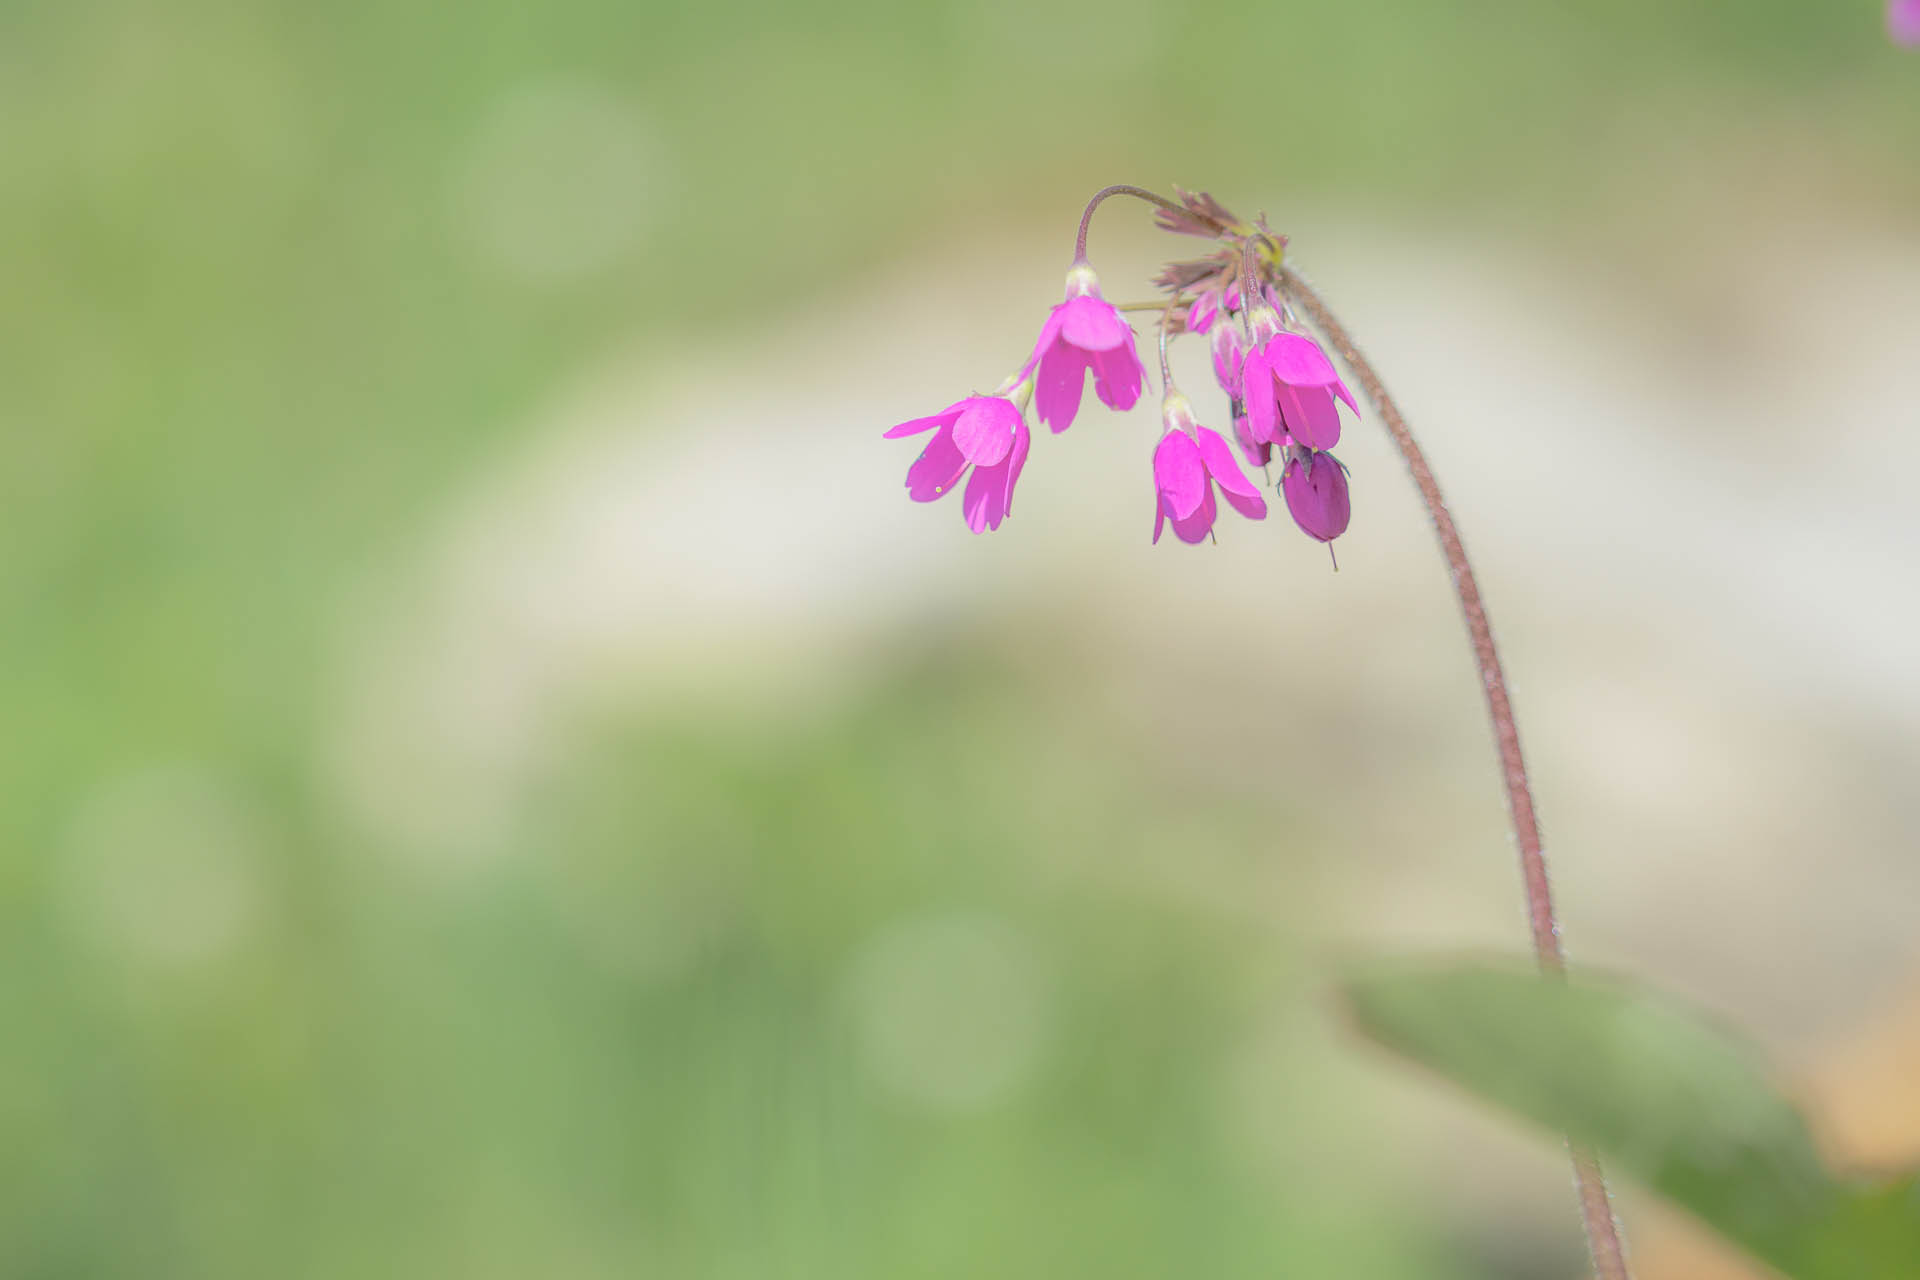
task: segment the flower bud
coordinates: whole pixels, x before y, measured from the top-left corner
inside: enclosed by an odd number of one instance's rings
[[[1299,527],[1310,536],[1322,542],[1329,542],[1346,532],[1351,514],[1346,469],[1329,453],[1296,446],[1291,449],[1280,487],[1289,510]]]
[[[1246,349],[1246,342],[1239,326],[1224,320],[1213,328],[1210,340],[1214,367],[1218,383],[1231,399],[1241,398],[1242,366]]]
[[[1185,319],[1185,331],[1197,334],[1206,334],[1218,318],[1220,306],[1220,296],[1217,290],[1209,289],[1201,292],[1191,305]]]

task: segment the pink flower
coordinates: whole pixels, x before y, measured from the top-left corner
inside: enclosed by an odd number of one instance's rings
[[[1153,541],[1157,544],[1169,519],[1179,539],[1194,544],[1209,536],[1218,513],[1213,490],[1216,484],[1228,503],[1249,519],[1263,519],[1268,508],[1260,492],[1242,473],[1225,439],[1212,430],[1199,426],[1185,397],[1175,390],[1166,396],[1164,414],[1167,430],[1152,456],[1157,503]]]
[[[902,438],[937,428],[937,432],[908,470],[906,486],[913,501],[931,502],[953,490],[971,466],[972,471],[963,500],[963,513],[969,529],[976,533],[998,528],[1010,512],[1012,493],[1029,451],[1030,435],[1022,410],[1031,385],[1023,381],[1012,395],[970,396],[933,416],[906,421],[884,432],[885,438]]]
[[[1236,278],[1223,288],[1209,288],[1198,294],[1191,305],[1184,326],[1189,333],[1205,334],[1212,330],[1216,320],[1233,320],[1241,310],[1242,290]],[[1270,305],[1277,308],[1280,304],[1278,292],[1268,286],[1263,292]]]
[[[1135,334],[1117,309],[1100,296],[1097,277],[1091,268],[1081,263],[1068,273],[1067,299],[1053,309],[1042,330],[1027,368],[1037,367],[1037,415],[1057,433],[1067,430],[1076,416],[1084,386],[1084,371],[1092,369],[1097,396],[1110,407],[1124,412],[1138,402],[1144,382],[1145,372],[1135,349]]]
[[[1892,40],[1904,45],[1920,45],[1920,0],[1889,0],[1887,8],[1887,27]]]
[[[1279,330],[1264,338],[1244,359],[1242,375],[1252,437],[1257,441],[1294,442],[1319,451],[1337,444],[1341,429],[1336,397],[1358,413],[1358,407],[1326,355],[1312,338],[1296,333]]]
[[[1201,292],[1192,303],[1185,321],[1186,331],[1198,334],[1206,334],[1213,325],[1219,314],[1221,300],[1219,290],[1209,289]]]
[[[1296,446],[1290,450],[1281,486],[1289,510],[1301,529],[1319,541],[1330,542],[1345,532],[1350,521],[1350,500],[1345,468],[1330,454]]]

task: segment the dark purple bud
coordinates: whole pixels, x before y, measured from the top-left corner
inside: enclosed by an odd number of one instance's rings
[[[1344,467],[1329,453],[1296,446],[1290,452],[1280,487],[1288,509],[1302,530],[1319,541],[1329,542],[1346,532],[1351,516],[1347,476]]]

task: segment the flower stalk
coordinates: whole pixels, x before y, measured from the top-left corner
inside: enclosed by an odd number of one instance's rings
[[[1542,969],[1551,975],[1564,975],[1565,957],[1544,856],[1540,827],[1504,671],[1480,589],[1459,532],[1424,453],[1375,369],[1321,296],[1289,266],[1281,269],[1281,289],[1312,321],[1351,370],[1388,431],[1409,470],[1433,524],[1464,615],[1493,730],[1518,851],[1534,951]],[[1592,1261],[1600,1280],[1630,1280],[1624,1249],[1600,1165],[1593,1153],[1568,1143]]]
[[[1137,403],[1147,377],[1126,312],[1158,310],[1163,432],[1151,458],[1155,500],[1154,542],[1169,523],[1181,543],[1212,541],[1221,499],[1249,522],[1265,519],[1267,504],[1222,435],[1202,425],[1190,400],[1174,387],[1167,352],[1170,341],[1183,332],[1207,335],[1233,435],[1249,466],[1264,469],[1277,452],[1283,462],[1277,490],[1302,533],[1329,546],[1349,527],[1351,508],[1347,468],[1329,451],[1340,441],[1342,404],[1357,416],[1359,406],[1320,344],[1296,322],[1303,312],[1357,378],[1401,454],[1431,518],[1463,612],[1490,717],[1518,852],[1533,948],[1543,972],[1562,976],[1565,963],[1533,798],[1506,680],[1477,580],[1431,467],[1378,374],[1322,298],[1285,263],[1287,241],[1261,218],[1243,222],[1206,194],[1176,189],[1177,200],[1125,184],[1105,187],[1090,199],[1080,219],[1063,301],[1051,310],[1027,359],[994,396],[969,396],[937,414],[900,423],[887,436],[934,435],[907,472],[908,495],[921,503],[939,500],[971,472],[961,510],[974,533],[997,529],[1010,512],[1013,492],[1031,442],[1024,415],[1030,395],[1038,418],[1059,435],[1074,423],[1090,376],[1098,400],[1121,412]],[[1212,243],[1205,256],[1168,264],[1154,282],[1167,297],[1165,303],[1107,302],[1086,253],[1088,230],[1097,207],[1116,194],[1151,202],[1159,228]],[[1601,1280],[1631,1280],[1601,1168],[1592,1152],[1568,1144],[1594,1271]]]

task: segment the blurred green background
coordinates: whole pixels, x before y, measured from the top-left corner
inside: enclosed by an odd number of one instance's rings
[[[1339,578],[1276,524],[1235,528],[1206,568],[1196,551],[1143,545],[1150,403],[1128,428],[1123,489],[1088,487],[1072,522],[1063,486],[1117,424],[1038,442],[1020,516],[991,540],[967,540],[957,511],[901,501],[885,426],[998,380],[1046,306],[1086,195],[1115,181],[1204,188],[1284,229],[1338,297],[1344,261],[1366,318],[1386,323],[1379,353],[1467,351],[1524,384],[1529,353],[1494,351],[1474,308],[1530,298],[1515,332],[1599,312],[1601,337],[1569,329],[1564,349],[1599,353],[1600,387],[1669,380],[1687,415],[1661,440],[1568,438],[1528,473],[1482,481],[1472,421],[1443,477],[1463,479],[1542,765],[1577,951],[1598,952],[1757,1020],[1789,1052],[1911,975],[1911,944],[1857,897],[1755,887],[1727,817],[1745,815],[1813,858],[1844,835],[1857,872],[1850,894],[1899,901],[1891,853],[1920,828],[1898,782],[1916,723],[1911,686],[1884,697],[1791,672],[1866,669],[1906,617],[1832,616],[1827,631],[1768,644],[1769,627],[1680,577],[1635,595],[1617,538],[1705,577],[1733,506],[1763,535],[1819,534],[1850,601],[1887,599],[1872,558],[1846,555],[1869,531],[1811,512],[1789,461],[1849,424],[1710,407],[1806,351],[1757,328],[1818,276],[1797,254],[1860,249],[1835,303],[1862,333],[1920,313],[1920,62],[1884,39],[1877,5],[1610,0],[1384,3],[525,4],[0,3],[0,1275],[1574,1275],[1578,1233],[1551,1144],[1432,1093],[1349,1042],[1320,1000],[1327,950],[1525,939],[1464,646],[1392,461],[1374,447],[1356,547]],[[1610,447],[1686,476],[1687,503],[1643,512],[1629,483],[1619,529],[1555,518],[1555,479],[1592,474]],[[1696,884],[1634,880],[1613,851],[1659,829],[1707,859],[1699,881],[1745,894],[1746,933],[1668,927]],[[1143,215],[1113,204],[1094,235],[1111,296],[1180,245],[1152,245]],[[1898,494],[1861,475],[1820,490],[1881,519],[1880,548],[1911,548]],[[1401,375],[1440,422],[1477,416],[1454,387]],[[1549,376],[1521,385],[1473,384],[1485,399],[1555,409]],[[1655,758],[1653,789],[1591,785],[1625,759]],[[1858,368],[1788,370],[1830,403]],[[1416,334],[1394,329],[1404,288],[1433,300]]]

